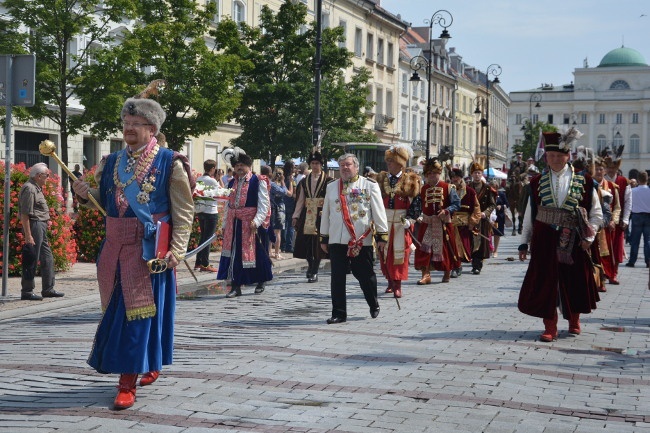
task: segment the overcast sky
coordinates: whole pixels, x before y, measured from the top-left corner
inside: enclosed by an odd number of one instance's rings
[[[430,18],[438,9],[447,9],[453,16],[453,23],[448,29],[452,37],[446,46],[455,47],[465,63],[485,71],[490,64],[496,63],[502,66],[501,87],[508,92],[535,88],[544,83],[559,85],[572,83],[574,68],[582,68],[586,58],[590,67],[596,67],[608,52],[623,45],[639,51],[648,62],[650,58],[650,1],[643,0],[458,0],[454,2],[430,0],[381,0],[382,7],[394,14],[400,14],[403,20],[411,23],[413,27],[426,26],[423,21]],[[435,37],[439,36],[442,28],[434,25],[433,33]]]

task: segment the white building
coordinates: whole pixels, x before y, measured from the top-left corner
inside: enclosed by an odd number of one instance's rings
[[[524,132],[521,128],[530,118],[533,123],[539,121],[549,123],[561,129],[574,126],[584,134],[579,144],[590,147],[597,152],[608,146],[625,144],[621,169],[626,176],[635,176],[635,170],[650,170],[650,68],[641,53],[629,47],[620,47],[607,53],[596,67],[589,67],[586,60],[583,68],[574,69],[574,82],[563,86],[544,85],[535,89],[511,92],[510,97],[512,101],[509,116],[509,143],[518,145],[524,138]]]

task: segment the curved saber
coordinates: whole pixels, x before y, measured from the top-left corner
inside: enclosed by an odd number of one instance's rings
[[[183,259],[186,261],[191,258],[195,256],[199,252],[207,247],[217,238],[217,234],[215,233],[208,239],[205,242],[198,246],[190,252],[186,253]]]

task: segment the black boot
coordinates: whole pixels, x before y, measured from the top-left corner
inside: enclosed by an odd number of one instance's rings
[[[231,298],[241,296],[241,287],[242,286],[233,284],[231,287],[231,290],[226,295],[227,298]]]
[[[261,282],[260,284],[259,282],[255,288],[254,293],[256,294],[260,294],[264,292],[265,288],[265,283]]]

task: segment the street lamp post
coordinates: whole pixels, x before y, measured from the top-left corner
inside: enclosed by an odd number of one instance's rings
[[[432,47],[433,40],[432,35],[433,24],[440,25],[443,29],[439,37],[443,42],[443,46],[451,37],[447,29],[453,22],[453,16],[446,10],[437,10],[432,16],[430,20],[423,21],[429,25],[428,59],[422,55],[418,55],[411,58],[410,67],[413,72],[412,76],[409,81],[416,82],[422,81],[417,71],[424,70],[427,78],[427,98],[426,149],[425,151],[427,161],[430,156],[431,134],[431,81],[432,69],[431,60],[433,48]]]
[[[313,125],[312,126],[312,143],[313,147],[312,151],[318,150],[320,146],[321,130],[320,101],[321,73],[322,30],[322,0],[316,0],[316,38],[315,43],[316,47],[314,62],[315,101]]]
[[[529,117],[531,124],[531,130],[532,128],[532,118],[533,120],[532,114],[533,102],[535,102],[535,108],[540,108],[541,106],[542,95],[537,92],[535,92],[530,95],[529,102]]]
[[[494,77],[491,83],[496,84],[500,83],[499,78],[498,78],[502,72],[501,66],[497,64],[490,64],[487,69],[485,74],[486,96],[484,104],[485,111],[484,116],[481,120],[481,125],[486,128],[485,140],[486,152],[486,163],[487,179],[489,180],[490,176],[489,143],[490,145],[489,122],[489,109],[490,87],[490,76]],[[477,107],[475,111],[476,115],[481,113],[480,107],[480,100],[477,100]]]

